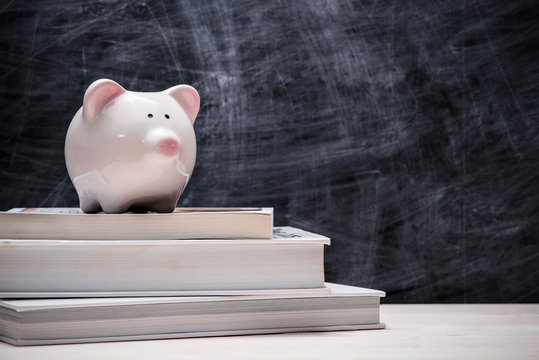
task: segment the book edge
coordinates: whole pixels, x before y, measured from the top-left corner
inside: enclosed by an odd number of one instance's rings
[[[206,291],[184,292],[180,295],[170,295],[179,293],[177,292],[130,292],[131,296],[119,296],[113,297],[107,296],[103,296],[103,302],[94,304],[42,305],[22,305],[12,304],[18,299],[0,299],[0,308],[19,313],[27,311],[52,309],[53,308],[65,308],[93,306],[136,305],[156,303],[178,300],[174,298],[191,297],[194,302],[199,302],[201,297],[206,301],[221,301],[227,297],[234,297],[234,300],[241,300],[248,297],[256,299],[275,298],[285,297],[288,298],[311,297],[321,297],[328,296],[335,297],[346,296],[369,297],[376,297],[380,298],[385,296],[385,292],[373,289],[330,283],[326,282],[322,288],[294,289],[260,290],[239,290],[232,293],[234,291]],[[75,293],[63,293],[67,296],[63,297],[58,295],[62,293],[54,293],[34,292],[35,298],[28,297],[24,300],[34,300],[47,298],[49,294],[55,294],[53,298],[64,299],[68,299],[73,298]],[[97,293],[85,293],[87,299],[98,298]],[[125,302],[113,301],[121,298],[125,298]],[[135,299],[137,297],[141,298],[137,304]],[[161,293],[161,296],[155,296],[156,293]],[[134,293],[141,295],[139,296],[133,296]],[[107,298],[111,298],[111,300],[107,302]],[[27,295],[30,293],[23,293]]]

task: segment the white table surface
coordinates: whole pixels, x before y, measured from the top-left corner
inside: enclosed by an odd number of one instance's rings
[[[21,347],[0,343],[0,360],[33,359],[131,359],[254,359],[384,359],[539,359],[539,304],[505,305],[381,305],[381,320],[387,324],[386,330],[324,332],[326,333],[303,333],[160,340]]]

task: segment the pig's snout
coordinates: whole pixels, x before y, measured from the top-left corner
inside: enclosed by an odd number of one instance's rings
[[[160,140],[157,145],[157,147],[158,151],[165,155],[170,156],[176,156],[179,154],[180,150],[179,142],[176,139],[172,138],[167,138]]]
[[[164,129],[157,129],[152,131],[148,134],[144,140],[145,145],[149,147],[153,151],[157,152],[163,155],[170,157],[175,157],[179,155],[181,151],[181,147],[180,142],[177,136],[172,132],[168,130]]]

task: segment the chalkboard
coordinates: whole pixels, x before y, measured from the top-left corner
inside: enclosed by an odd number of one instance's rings
[[[539,302],[539,89],[539,10],[534,1],[268,1],[5,1],[0,7],[0,126],[0,208],[47,206],[78,206],[78,198],[65,169],[63,146],[69,122],[82,103],[83,92],[95,79],[110,78],[132,91],[159,91],[180,83],[193,85],[201,94],[201,109],[195,125],[198,148],[197,165],[179,206],[274,206],[276,224],[300,227],[329,236],[333,240],[324,258],[327,281],[384,289],[388,293],[387,302]]]

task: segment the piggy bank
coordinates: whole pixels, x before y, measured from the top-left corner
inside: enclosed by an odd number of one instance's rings
[[[178,85],[160,92],[129,92],[113,80],[101,79],[91,84],[85,92],[82,106],[71,121],[65,140],[65,159],[68,172],[78,194],[81,208],[86,214],[102,211],[106,213],[119,213],[134,209],[141,209],[159,212],[172,212],[192,173],[196,158],[196,141],[193,126],[201,102],[197,90],[187,85]]]

